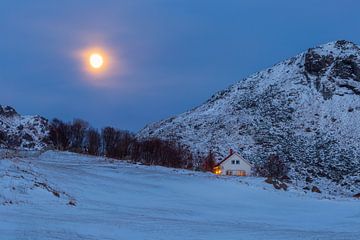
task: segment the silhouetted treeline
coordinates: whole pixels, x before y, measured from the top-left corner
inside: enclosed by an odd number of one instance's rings
[[[193,158],[191,153],[185,148],[174,141],[168,141],[155,138],[142,140],[137,140],[134,134],[125,130],[121,130],[111,127],[106,127],[100,130],[93,128],[85,121],[80,119],[76,119],[71,122],[64,122],[58,119],[53,119],[50,123],[50,131],[49,135],[55,149],[65,151],[70,151],[80,153],[84,153],[97,156],[99,155],[117,159],[124,159],[143,163],[149,165],[159,165],[168,167],[183,168],[192,168]]]
[[[131,157],[133,160],[141,162],[145,164],[152,165],[159,165],[169,167],[181,168],[185,168],[189,169],[193,167],[192,163],[193,159],[192,154],[185,148],[179,144],[174,141],[167,141],[155,138],[140,141],[136,141],[132,144],[131,151]]]

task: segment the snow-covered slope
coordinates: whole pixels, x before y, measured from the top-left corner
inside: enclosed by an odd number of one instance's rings
[[[360,121],[360,47],[348,41],[343,40],[318,46],[236,83],[225,90],[217,93],[201,106],[182,114],[147,126],[137,134],[139,138],[159,137],[166,139],[175,139],[186,145],[195,153],[205,154],[210,150],[214,151],[219,158],[224,157],[230,148],[239,150],[243,156],[253,163],[261,162],[271,153],[275,153],[290,164],[291,168],[290,177],[299,185],[304,187],[315,184],[326,190],[336,193],[352,194],[360,191],[360,129],[357,125]]]
[[[326,199],[315,193],[297,192],[290,188],[290,192],[276,191],[264,184],[262,179],[248,177],[242,178],[220,177],[210,174],[159,167],[152,167],[130,164],[120,161],[59,152],[47,152],[37,157],[22,159],[17,158],[0,160],[0,238],[9,240],[16,239],[135,239],[168,239],[194,239],[198,240],[225,239],[287,239],[357,239],[360,235],[360,209],[358,200],[344,199]]]
[[[38,116],[22,116],[17,113],[12,107],[0,105],[0,147],[37,150],[42,149],[47,146],[48,126],[48,122],[45,118]]]

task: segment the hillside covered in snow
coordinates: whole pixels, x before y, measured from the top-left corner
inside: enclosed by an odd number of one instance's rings
[[[226,177],[218,177],[212,174],[160,167],[131,164],[125,162],[64,152],[49,151],[37,156],[22,158],[0,159],[0,227],[1,239],[65,239],[142,239],[180,239],[210,240],[215,239],[285,239],[339,239],[354,240],[359,238],[360,213],[359,201],[354,199],[335,198],[329,199],[316,193],[299,192],[291,188],[287,192],[275,190],[261,179],[249,177],[238,178]]]
[[[9,106],[4,106],[0,105],[0,147],[5,147],[15,149],[28,149],[37,150],[45,148],[48,144],[48,120],[40,116],[23,116],[17,113],[15,109]]]
[[[147,126],[137,134],[139,138],[149,138],[156,137],[176,140],[187,146],[195,153],[205,154],[211,150],[216,153],[219,159],[225,156],[230,148],[237,149],[245,158],[254,163],[258,163],[264,161],[270,153],[275,153],[287,162],[290,167],[290,177],[295,184],[306,188],[310,185],[318,185],[323,190],[337,194],[351,195],[360,191],[360,129],[357,125],[360,121],[360,48],[356,44],[342,40],[312,48],[290,59],[277,64],[236,83],[223,91],[217,93],[202,105],[184,113]]]

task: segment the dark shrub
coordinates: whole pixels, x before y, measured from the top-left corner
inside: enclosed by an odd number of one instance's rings
[[[216,164],[215,159],[215,157],[211,150],[203,160],[202,165],[202,169],[203,171],[207,171],[212,172]]]
[[[266,161],[266,162],[258,166],[257,165],[256,171],[258,175],[265,177],[279,179],[284,178],[282,177],[287,176],[288,172],[288,168],[285,163],[281,160],[279,156],[274,154],[271,154]]]

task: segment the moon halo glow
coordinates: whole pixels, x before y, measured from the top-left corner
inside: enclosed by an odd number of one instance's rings
[[[102,46],[91,46],[75,52],[76,57],[79,61],[80,65],[83,75],[82,79],[94,86],[113,86],[120,83],[119,77],[120,75],[124,74],[123,69],[124,67],[122,62],[120,63],[118,54],[117,50],[108,47]]]
[[[91,67],[95,69],[99,69],[103,66],[104,62],[103,56],[101,54],[97,53],[92,53],[89,58],[89,63]]]

